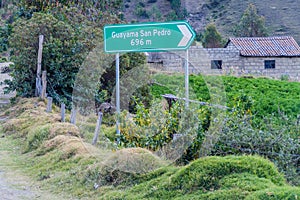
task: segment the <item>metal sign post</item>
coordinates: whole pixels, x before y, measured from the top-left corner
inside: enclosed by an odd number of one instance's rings
[[[185,67],[185,99],[186,97],[185,105],[187,109],[189,106],[189,100],[188,102],[189,98],[189,60],[188,55],[189,57],[188,50],[187,48],[186,52]]]
[[[107,53],[116,53],[116,97],[117,119],[116,125],[117,133],[117,142],[119,145],[120,139],[120,106],[119,65],[119,52],[146,52],[178,50],[186,50],[185,79],[186,99],[186,107],[188,107],[188,96],[189,98],[188,89],[188,53],[188,49],[196,35],[191,26],[187,22],[183,21],[178,21],[176,22],[148,23],[134,24],[125,24],[109,25],[104,27],[104,51]]]
[[[116,56],[116,107],[117,111],[116,128],[117,140],[117,144],[121,143],[120,142],[120,85],[119,76],[120,72],[119,61],[119,53],[117,53]]]

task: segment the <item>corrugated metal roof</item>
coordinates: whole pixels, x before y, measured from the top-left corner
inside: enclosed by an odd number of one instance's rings
[[[280,56],[288,57],[292,57],[299,56],[300,58],[300,48],[296,41],[292,37],[288,36],[282,36],[280,37],[248,37],[234,38],[230,38],[229,41],[225,47],[231,42],[240,52],[241,57],[242,56],[250,56],[271,57],[282,57]]]

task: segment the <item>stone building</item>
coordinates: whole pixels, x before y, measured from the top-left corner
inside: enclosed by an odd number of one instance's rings
[[[192,46],[188,51],[190,73],[213,74],[249,75],[256,76],[264,76],[276,78],[278,79],[284,77],[288,78],[291,80],[300,81],[300,47],[292,37],[288,36],[282,36],[280,37],[256,37],[234,38],[230,38],[224,48],[205,48],[198,46]],[[156,64],[156,67],[160,66],[160,69],[168,71],[184,72],[185,59],[187,55],[185,51],[177,51],[175,52],[170,52],[156,53],[153,60],[149,56],[149,61]],[[162,63],[159,65],[156,63]]]

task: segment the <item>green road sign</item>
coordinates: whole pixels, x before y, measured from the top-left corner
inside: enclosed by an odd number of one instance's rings
[[[134,24],[113,25],[109,25],[104,27],[104,48],[105,52],[109,53],[124,52],[147,52],[156,51],[179,50],[183,50],[188,48],[192,42],[195,36],[195,34],[191,26],[187,22],[183,21],[178,21],[176,22],[150,23]]]

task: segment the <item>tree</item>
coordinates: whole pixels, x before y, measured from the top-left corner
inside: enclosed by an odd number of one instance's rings
[[[75,88],[76,81],[78,78],[78,71],[89,61],[89,66],[96,67],[100,68],[90,70],[100,77],[103,71],[110,72],[115,68],[113,61],[109,62],[89,59],[90,53],[99,48],[103,51],[100,47],[103,42],[103,35],[102,30],[104,24],[120,23],[120,19],[114,14],[110,14],[109,7],[119,5],[119,0],[112,1],[115,3],[108,4],[109,0],[97,1],[77,1],[73,0],[65,1],[54,1],[22,0],[19,15],[17,19],[12,25],[12,29],[8,44],[11,51],[11,59],[14,63],[11,75],[14,80],[6,81],[8,85],[7,92],[16,90],[18,96],[29,97],[34,97],[38,46],[38,35],[44,35],[42,69],[47,71],[47,92],[49,96],[53,97],[55,103],[65,102],[69,107],[73,99],[74,89],[78,93],[86,93],[87,88]],[[105,94],[111,94],[113,89],[111,82],[115,81],[108,76],[108,80],[104,80],[99,78],[91,85],[98,85],[99,91],[92,87],[93,91],[88,91],[88,94],[92,92],[98,103],[107,99]],[[125,54],[121,59],[121,75],[125,74],[124,69],[126,71],[145,63],[145,57],[138,54]],[[102,13],[102,17],[98,16],[97,20],[94,20],[96,15],[86,12],[90,7],[94,6],[98,8],[105,5],[109,6],[107,11],[96,10]],[[103,55],[98,53],[97,57],[103,60]],[[85,79],[90,80],[91,76]],[[53,4],[53,2],[58,2],[58,4]]]
[[[111,16],[118,12],[121,8],[122,2],[121,0],[96,0],[98,1],[92,0],[42,0],[20,0],[20,6],[23,12],[22,14],[27,17],[31,17],[32,13],[35,12],[46,12],[55,10],[60,8],[67,7],[73,7],[77,8],[80,13],[86,16],[89,20],[94,21],[98,21],[102,19],[100,18],[108,13],[112,15]]]
[[[79,66],[77,60],[73,59],[75,54],[70,49],[76,49],[76,41],[72,39],[74,36],[74,29],[67,24],[54,18],[53,16],[49,14],[36,13],[30,20],[22,19],[17,20],[13,25],[13,32],[10,38],[10,45],[12,49],[12,60],[14,64],[12,75],[13,81],[9,82],[10,90],[16,90],[19,96],[30,97],[34,95],[37,60],[38,42],[38,37],[40,34],[44,35],[43,61],[42,62],[43,70],[47,70],[49,76],[48,79],[51,82],[49,86],[54,88],[59,93],[68,93],[66,89],[71,85],[72,77],[66,75],[71,75],[71,73],[63,73],[66,71],[76,71]],[[50,90],[49,92],[51,96],[55,97]],[[62,80],[62,77],[69,80]],[[66,59],[62,59],[63,55]],[[57,100],[58,97],[54,99]]]
[[[257,9],[256,9],[255,5],[251,4],[250,3],[248,7],[245,11],[239,23],[235,28],[234,32],[235,36],[242,37],[263,37],[268,35],[267,32],[267,30],[265,26],[265,19],[263,16],[259,16],[257,13]]]
[[[101,29],[95,27],[91,28],[85,27],[76,29],[66,22],[56,19],[52,14],[35,13],[31,19],[21,18],[14,23],[12,33],[10,37],[9,42],[12,52],[11,56],[14,63],[11,75],[14,79],[8,82],[10,92],[16,89],[18,96],[29,97],[34,96],[35,86],[35,81],[37,61],[38,41],[38,35],[44,35],[43,54],[42,64],[43,70],[47,70],[48,95],[53,97],[55,102],[71,102],[72,88],[77,73],[88,52],[96,46],[101,40],[102,34]],[[86,22],[82,24],[86,26]]]
[[[209,24],[208,24],[203,35],[202,44],[203,42],[203,47],[208,48],[218,48],[223,46],[223,42],[221,34],[217,31],[215,24],[211,23]]]

